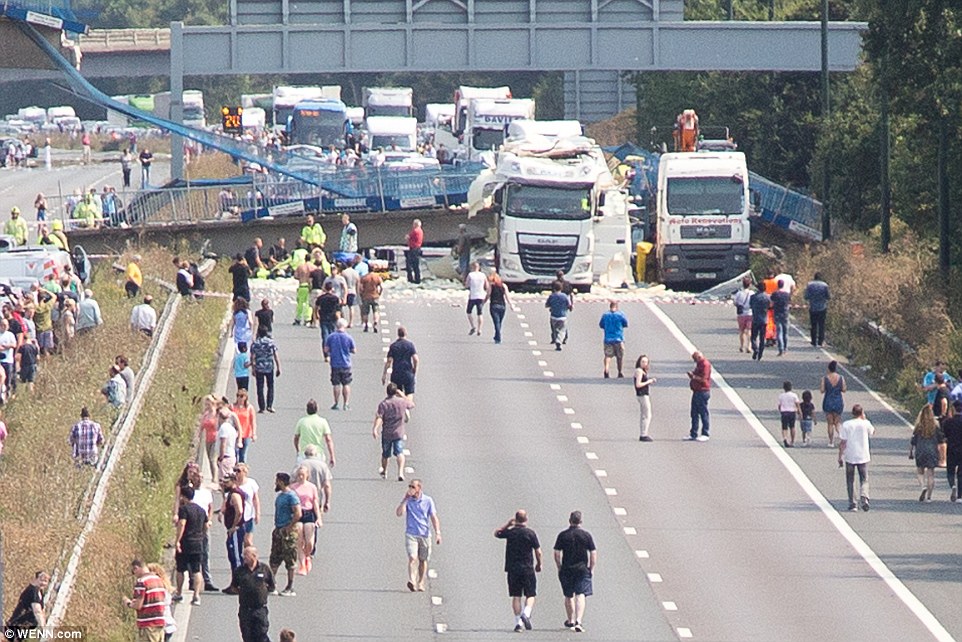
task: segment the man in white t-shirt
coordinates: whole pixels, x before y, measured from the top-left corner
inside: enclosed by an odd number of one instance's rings
[[[797,287],[795,280],[791,275],[784,272],[782,272],[775,277],[775,283],[782,282],[781,286],[779,289],[791,295],[793,294]]]
[[[5,319],[0,317],[0,361],[5,372],[4,394],[8,396],[16,391],[16,371],[15,354],[17,347],[17,338],[9,329],[9,322]]]
[[[795,435],[796,435],[795,424],[796,417],[801,416],[800,401],[796,393],[792,391],[792,383],[786,380],[783,384],[783,391],[778,398],[778,409],[780,414],[782,435],[783,439],[783,446],[787,448],[794,447]]]
[[[842,424],[839,435],[839,453],[838,458],[839,466],[845,465],[846,479],[850,511],[857,511],[858,507],[855,501],[855,487],[854,474],[858,470],[860,491],[860,504],[863,511],[869,511],[869,485],[867,477],[867,465],[870,460],[870,452],[869,441],[875,431],[874,427],[865,416],[861,405],[855,404],[852,409],[852,418]]]
[[[470,271],[465,278],[465,284],[468,289],[467,315],[471,328],[468,336],[477,334],[480,338],[483,318],[482,315],[484,301],[487,297],[489,286],[487,279],[482,271],[481,273],[479,262],[475,261],[470,264]],[[476,308],[477,321],[476,322],[471,312]]]

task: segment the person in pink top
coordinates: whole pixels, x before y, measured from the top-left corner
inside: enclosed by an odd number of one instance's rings
[[[298,527],[298,574],[306,575],[312,570],[312,557],[314,552],[318,514],[320,503],[318,489],[316,485],[308,480],[309,472],[305,466],[298,466],[294,473],[294,481],[289,488],[296,493],[300,501],[301,513],[300,523]]]
[[[711,365],[701,352],[696,351],[692,353],[692,359],[695,364],[695,368],[687,373],[690,381],[690,388],[692,392],[690,409],[691,423],[691,429],[688,439],[692,441],[707,442],[709,438],[710,428],[710,420],[708,404],[710,398],[711,376]],[[701,425],[701,433],[699,436],[699,421]]]
[[[2,455],[4,444],[8,434],[7,428],[4,422],[0,418],[0,455]]]

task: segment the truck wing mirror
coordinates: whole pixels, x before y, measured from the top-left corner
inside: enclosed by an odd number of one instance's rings
[[[499,189],[494,192],[493,199],[494,203],[499,206],[503,204],[503,191]]]
[[[761,210],[761,197],[760,193],[756,190],[750,190],[750,195],[752,204],[755,210]]]

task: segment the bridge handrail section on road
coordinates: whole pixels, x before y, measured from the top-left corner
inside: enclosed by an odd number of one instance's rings
[[[763,219],[796,235],[818,241],[822,241],[821,220],[823,208],[822,203],[809,196],[773,182],[750,171],[750,186],[759,193],[761,202],[760,213]]]
[[[82,51],[86,53],[94,51],[98,52],[157,51],[170,49],[170,28],[136,28],[134,29],[95,29],[79,38],[79,43]]]

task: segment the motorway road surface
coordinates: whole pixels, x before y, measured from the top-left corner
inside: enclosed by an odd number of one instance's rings
[[[105,185],[114,186],[120,193],[122,184],[122,175],[119,161],[105,160],[119,158],[119,154],[98,154],[94,155],[94,163],[88,166],[78,165],[56,166],[48,170],[41,166],[27,169],[0,169],[0,220],[6,221],[13,206],[19,207],[31,228],[31,243],[36,241],[35,231],[36,212],[33,206],[36,195],[41,192],[46,195],[52,209],[59,201],[58,196],[66,197],[79,188],[85,191],[96,187],[99,193]],[[157,159],[152,163],[151,176],[152,184],[163,184],[169,180],[169,161]],[[139,186],[140,174],[139,164],[132,169],[131,183],[133,187]],[[47,217],[52,218],[55,214],[52,210]],[[79,161],[79,150],[76,155]]]
[[[907,459],[909,428],[849,374],[846,404],[862,403],[878,429],[870,469],[872,511],[846,513],[843,475],[828,447],[820,412],[814,447],[782,450],[775,407],[782,380],[815,390],[829,356],[794,336],[787,355],[756,363],[738,352],[733,310],[727,305],[659,301],[624,294],[622,308],[628,316],[627,356],[648,353],[654,365],[652,444],[638,442],[637,407],[629,379],[601,379],[601,333],[596,324],[607,302],[580,300],[571,318],[571,340],[562,353],[551,349],[542,297],[521,295],[505,320],[504,343],[494,346],[489,325],[481,338],[467,336],[463,294],[399,289],[386,293],[382,334],[351,331],[358,345],[352,409],[332,412],[327,366],[321,361],[318,330],[291,326],[293,290],[275,284],[269,294],[277,306],[276,332],[282,364],[275,415],[259,415],[259,438],[248,459],[262,489],[263,520],[254,537],[264,560],[269,552],[273,473],[294,468],[293,429],[308,397],[315,397],[333,428],[337,453],[332,508],[320,533],[314,573],[295,579],[296,598],[270,598],[272,640],[285,625],[297,631],[298,640],[481,640],[515,635],[502,567],[504,546],[491,533],[519,508],[526,508],[546,555],[530,637],[537,639],[668,640],[952,639],[962,634],[955,539],[960,506],[948,504],[944,474],[939,477],[935,503],[919,505],[913,465]],[[415,409],[408,431],[409,465],[437,504],[445,541],[434,550],[427,593],[407,592],[402,521],[393,515],[406,485],[377,478],[378,448],[370,434],[375,407],[383,395],[380,379],[383,355],[398,323],[405,325],[422,358]],[[600,551],[593,596],[588,601],[584,635],[564,630],[562,600],[549,550],[572,509],[580,509]],[[689,340],[709,357],[726,384],[712,390],[712,441],[687,443]],[[201,607],[177,606],[179,620],[190,619],[180,640],[239,640],[236,598],[206,593]],[[228,579],[223,526],[214,525],[211,551],[215,583],[222,587]]]

